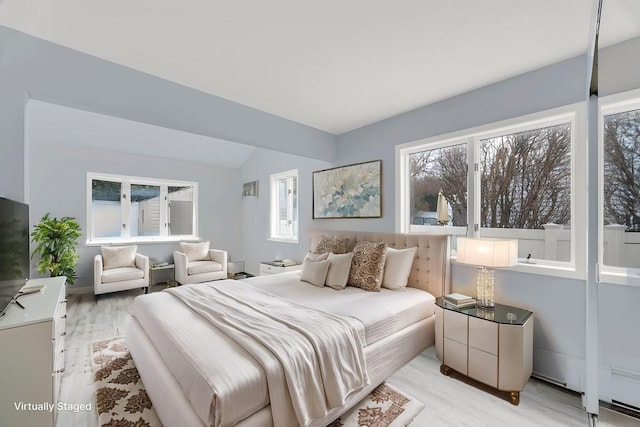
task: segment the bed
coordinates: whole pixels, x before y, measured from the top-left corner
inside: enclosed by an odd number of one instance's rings
[[[355,241],[386,242],[389,247],[398,249],[417,247],[406,290],[397,291],[383,289],[378,293],[350,287],[340,291],[325,287],[317,287],[301,281],[299,271],[263,276],[237,281],[226,280],[180,287],[178,293],[162,292],[141,296],[135,299],[133,314],[127,326],[126,341],[149,396],[163,424],[187,426],[220,425],[256,426],[304,424],[314,426],[328,425],[414,357],[434,343],[434,299],[449,292],[448,240],[445,236],[312,230],[308,247],[314,249],[322,236],[349,238]],[[333,336],[315,347],[327,347],[324,354],[309,372],[300,373],[295,362],[276,366],[261,359],[296,346],[296,337],[279,340],[273,336],[262,337],[270,329],[280,330],[262,322],[276,315],[283,315],[294,328],[321,325],[320,335],[329,330],[344,328],[351,337],[348,345]],[[322,383],[326,394],[326,408],[315,408],[312,399],[316,382]],[[245,316],[246,306],[265,304],[257,309],[258,313]],[[231,312],[215,307],[232,300]],[[283,349],[271,347],[273,341],[282,341]],[[355,375],[356,367],[365,373],[363,377]],[[287,398],[281,398],[281,390],[290,391]],[[228,326],[248,328],[238,332]],[[313,376],[321,371],[319,382]],[[245,342],[247,334],[251,336],[251,342]],[[294,374],[302,378],[293,382]],[[301,418],[300,411],[308,415]]]

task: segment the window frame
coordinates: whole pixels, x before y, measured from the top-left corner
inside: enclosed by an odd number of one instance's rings
[[[640,110],[640,89],[632,90],[598,98],[598,156],[598,256],[597,281],[603,283],[622,285],[640,286],[640,267],[627,267],[604,265],[604,120],[605,116],[636,110]]]
[[[576,249],[586,247],[586,235],[576,230],[586,230],[586,219],[587,201],[586,197],[587,167],[587,154],[586,103],[581,102],[526,115],[415,141],[396,146],[396,232],[415,233],[416,229],[410,226],[409,209],[409,155],[416,152],[466,143],[468,168],[467,181],[467,228],[463,232],[454,229],[462,227],[424,227],[423,233],[458,235],[473,237],[480,237],[480,195],[480,178],[479,161],[481,140],[570,122],[571,132],[570,162],[571,172],[571,253],[570,262],[565,262],[539,259],[527,261],[521,260],[509,270],[568,278],[581,279],[586,278],[586,254]]]
[[[285,243],[299,243],[299,226],[300,222],[299,215],[299,173],[298,169],[293,169],[270,175],[270,204],[269,233],[268,240]],[[278,233],[278,226],[280,207],[278,183],[282,178],[286,178],[288,182],[295,178],[295,193],[292,186],[292,197],[287,197],[287,217],[291,218],[292,224],[291,228],[292,232],[290,235],[283,235]],[[295,194],[296,200],[295,207],[293,207],[293,194]],[[294,220],[296,223],[294,226]]]
[[[171,180],[113,174],[87,172],[86,200],[87,230],[86,246],[98,246],[108,244],[141,243],[151,243],[172,242],[190,240],[201,240],[198,236],[198,182]],[[99,180],[117,182],[121,184],[121,223],[126,224],[125,231],[121,230],[120,237],[94,237],[92,202],[92,180]],[[131,185],[147,185],[160,187],[160,224],[164,223],[165,227],[160,226],[159,236],[131,236],[130,212],[131,202]],[[193,234],[168,235],[168,187],[193,187]],[[122,201],[126,199],[126,203]]]

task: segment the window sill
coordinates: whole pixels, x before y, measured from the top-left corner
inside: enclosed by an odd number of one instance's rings
[[[184,242],[182,241],[191,242],[197,242],[203,240],[199,237],[195,236],[172,236],[164,237],[154,236],[156,237],[148,236],[143,237],[122,239],[124,238],[99,239],[87,240],[85,244],[90,247],[95,246],[108,246],[113,245],[136,244],[148,244],[171,243]]]
[[[605,271],[601,270],[599,276],[598,284],[607,285],[637,286],[640,286],[640,272],[633,271],[629,272]]]
[[[300,242],[299,241],[296,237],[295,239],[291,238],[292,239],[277,237],[270,237],[266,240],[270,241],[282,243],[298,244]]]
[[[525,262],[520,262],[514,266],[505,268],[497,268],[494,270],[503,270],[523,273],[540,275],[564,278],[580,280],[585,280],[587,275],[583,272],[579,272],[572,266],[567,265],[567,266],[544,264],[537,260],[529,263]],[[467,266],[473,268],[475,267],[473,265],[457,263],[456,258],[451,258],[452,263]]]

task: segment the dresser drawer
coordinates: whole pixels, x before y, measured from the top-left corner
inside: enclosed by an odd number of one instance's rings
[[[453,340],[466,346],[468,337],[468,317],[466,315],[448,310],[444,310],[444,338]]]
[[[496,355],[498,354],[498,324],[493,322],[471,317],[469,317],[469,346],[483,351],[489,353]]]

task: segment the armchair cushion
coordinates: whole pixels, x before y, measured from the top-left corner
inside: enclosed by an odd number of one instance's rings
[[[210,241],[204,241],[202,242],[193,243],[183,242],[180,243],[181,250],[187,257],[187,262],[190,262],[204,260],[209,260],[209,251]]]
[[[187,271],[189,275],[220,271],[222,271],[222,266],[220,263],[213,261],[194,261],[188,263],[187,267]]]
[[[102,283],[109,283],[140,279],[144,279],[144,270],[134,267],[122,267],[102,271]]]
[[[137,249],[137,245],[130,245],[128,246],[101,247],[101,252],[103,260],[103,266],[104,270],[125,267],[135,267],[135,260]]]

